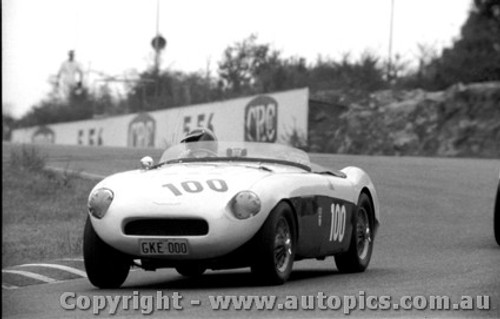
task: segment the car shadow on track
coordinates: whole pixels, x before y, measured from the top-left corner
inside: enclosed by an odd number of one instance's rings
[[[210,272],[198,277],[191,278],[179,276],[174,279],[162,281],[153,284],[125,286],[128,289],[197,289],[222,288],[264,287],[268,285],[256,277],[249,271],[227,272],[229,271],[214,272]],[[337,276],[346,276],[336,270],[318,269],[300,269],[293,271],[287,283],[291,283],[318,278],[323,278]]]

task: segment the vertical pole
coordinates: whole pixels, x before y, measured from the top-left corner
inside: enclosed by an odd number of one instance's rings
[[[159,36],[160,35],[159,30],[159,18],[160,4],[160,0],[157,0],[157,14],[156,33],[156,40],[158,43]],[[159,46],[157,42],[155,46],[155,69],[158,74],[159,71]]]
[[[157,18],[156,29],[155,58],[155,78],[156,76],[155,83],[155,95],[156,99],[155,104],[159,104],[159,63],[160,65],[159,56],[160,52],[159,43],[159,34],[160,36],[159,30],[160,4],[160,0],[157,0]],[[156,105],[155,108],[158,108],[158,105]]]
[[[388,58],[387,77],[389,81],[389,83],[392,79],[392,52],[393,32],[393,28],[394,8],[394,0],[391,0],[391,5],[390,22],[390,26],[389,43]]]

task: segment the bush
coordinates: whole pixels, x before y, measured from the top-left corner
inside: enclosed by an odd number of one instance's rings
[[[41,171],[45,167],[46,159],[40,152],[37,148],[33,147],[29,147],[24,144],[20,151],[16,150],[12,151],[10,157],[10,163],[12,167],[20,169],[24,169],[32,171]]]

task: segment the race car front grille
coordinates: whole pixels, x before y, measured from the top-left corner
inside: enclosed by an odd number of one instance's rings
[[[127,235],[150,236],[202,236],[208,234],[209,227],[207,222],[202,219],[141,219],[137,220],[132,220],[125,224],[124,229],[124,233]]]

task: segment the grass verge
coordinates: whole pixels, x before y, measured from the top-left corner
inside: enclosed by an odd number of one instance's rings
[[[24,148],[20,151],[11,153],[9,162],[4,160],[2,167],[2,267],[23,263],[41,261],[57,258],[72,257],[80,257],[82,253],[83,229],[86,216],[86,205],[88,194],[96,182],[84,179],[75,174],[66,172],[62,174],[43,170],[45,160],[35,148]]]

